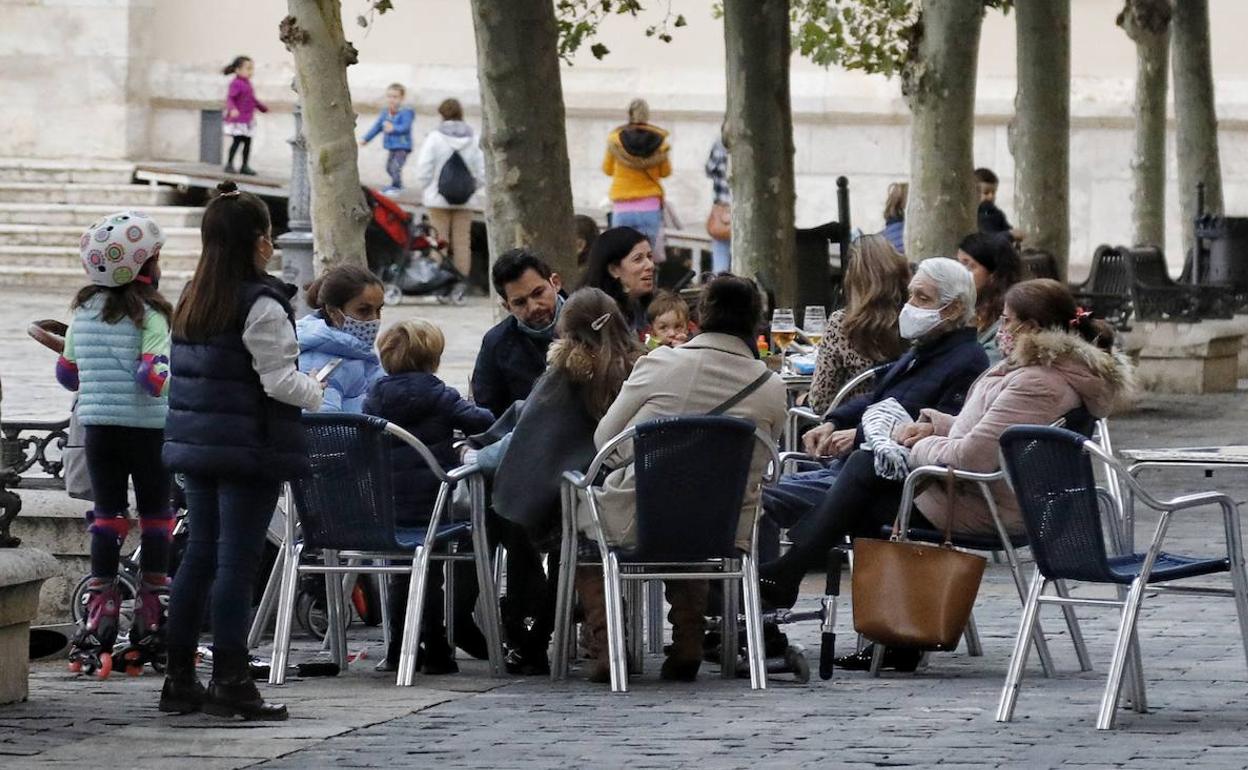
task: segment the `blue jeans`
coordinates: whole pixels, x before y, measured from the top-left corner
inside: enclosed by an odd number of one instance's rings
[[[801,539],[802,521],[818,506],[835,483],[842,465],[841,461],[835,459],[827,467],[783,476],[778,484],[763,488],[763,500],[764,516],[779,527],[790,529],[789,536],[795,542]]]
[[[663,214],[661,209],[652,211],[614,211],[612,218],[612,227],[630,227],[639,231],[645,236],[656,253],[656,261],[662,261],[657,252],[661,248],[659,240],[661,234],[663,222]]]
[[[386,166],[386,172],[390,176],[392,187],[399,189],[403,188],[402,175],[402,170],[409,154],[409,150],[390,150],[388,156]]]
[[[730,271],[731,267],[731,242],[727,240],[723,240],[713,239],[711,244],[712,266],[712,272],[717,273]]]
[[[187,475],[185,489],[188,511],[189,538],[186,551],[173,582],[168,616],[167,641],[170,646],[192,647],[197,644],[206,605],[210,602],[214,649],[241,652],[246,650],[253,590],[265,543],[265,534],[280,492],[280,482],[256,479],[233,479]]]

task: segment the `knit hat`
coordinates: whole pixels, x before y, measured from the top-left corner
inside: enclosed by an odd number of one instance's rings
[[[126,210],[105,217],[91,225],[80,238],[80,255],[86,272],[93,283],[107,287],[120,287],[134,281],[145,263],[158,256],[165,239],[160,227],[144,212]]]

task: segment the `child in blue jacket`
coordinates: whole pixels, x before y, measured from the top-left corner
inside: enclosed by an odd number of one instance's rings
[[[423,442],[446,470],[459,464],[452,445],[455,429],[471,435],[490,428],[495,418],[489,410],[473,405],[435,376],[445,345],[445,337],[436,325],[422,320],[407,320],[387,330],[378,346],[387,375],[375,383],[364,405],[364,412],[393,422]],[[397,442],[392,452],[392,477],[398,523],[403,527],[424,528],[428,522],[441,483],[413,447]],[[442,590],[443,580],[441,565],[436,565],[429,571],[417,662],[424,674],[447,674],[459,671],[446,636]],[[394,577],[390,593],[390,647],[378,670],[397,670],[410,579],[406,575]]]
[[[307,304],[316,310],[298,321],[296,331],[300,347],[299,370],[313,375],[331,362],[340,361],[327,380],[321,412],[360,413],[369,388],[385,374],[373,346],[381,325],[380,314],[385,299],[382,282],[370,271],[358,266],[338,266],[328,271],[307,288]]]
[[[392,83],[386,90],[387,107],[379,116],[360,142],[360,146],[365,146],[379,133],[384,133],[383,146],[388,152],[386,170],[391,179],[391,186],[382,190],[385,195],[394,195],[402,190],[402,169],[412,148],[412,129],[415,119],[414,110],[403,105],[405,94],[405,87],[398,83]]]
[[[121,547],[129,531],[129,484],[133,482],[142,543],[141,580],[134,603],[134,618],[124,664],[140,670],[145,662],[164,663],[163,629],[168,592],[167,569],[173,518],[169,505],[169,479],[161,460],[168,403],[171,306],[156,288],[159,277],[159,253],[165,239],[158,225],[144,214],[124,210],[95,222],[80,239],[81,258],[90,282],[73,300],[74,313],[56,369],[57,380],[66,388],[78,392],[78,416],[84,427],[86,457],[94,505],[87,517],[91,536],[91,571],[85,615],[70,648],[70,671],[96,672],[102,679],[112,670],[112,650],[117,637],[121,599],[118,574]]]

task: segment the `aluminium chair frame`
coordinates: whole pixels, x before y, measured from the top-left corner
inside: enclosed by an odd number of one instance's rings
[[[784,452],[797,452],[798,430],[806,424],[823,422],[829,414],[846,400],[861,386],[888,370],[894,362],[890,361],[864,369],[845,383],[834,396],[825,410],[821,413],[817,413],[808,407],[793,407],[787,410],[784,438]]]
[[[498,601],[485,526],[485,486],[480,470],[476,465],[462,466],[446,472],[423,442],[394,423],[386,423],[384,431],[415,450],[441,483],[423,541],[411,552],[342,551],[322,548],[324,565],[300,563],[305,544],[297,538],[298,512],[293,505],[288,510],[281,553],[282,575],[273,653],[269,683],[279,685],[284,683],[289,651],[298,576],[305,573],[325,575],[327,589],[328,631],[331,652],[342,671],[347,665],[345,630],[345,600],[340,581],[343,575],[358,573],[411,575],[396,685],[404,686],[414,685],[416,669],[415,663],[429,561],[473,560],[476,565],[480,591],[478,606],[487,643],[492,674],[501,677],[503,670]],[[448,549],[448,553],[433,553],[437,548],[436,534],[445,516],[449,515],[452,490],[457,483],[465,483],[469,491],[473,553],[464,554]],[[411,565],[391,565],[389,560],[409,560]],[[339,560],[344,557],[354,563],[344,566]],[[365,565],[357,562],[368,559],[376,563]]]
[[[725,678],[735,677],[736,645],[726,641],[736,638],[736,581],[740,581],[743,593],[751,689],[766,689],[766,673],[757,562],[758,525],[762,512],[761,493],[756,503],[752,522],[750,551],[737,558],[720,558],[697,562],[626,562],[622,568],[616,548],[608,545],[598,509],[597,488],[593,483],[620,445],[635,437],[636,427],[629,427],[614,437],[601,448],[585,472],[570,471],[563,473],[561,558],[557,594],[551,679],[566,679],[572,631],[572,607],[578,544],[577,501],[583,500],[590,515],[592,534],[601,555],[606,604],[608,647],[612,692],[628,692],[622,583],[626,581],[717,580],[725,582],[722,673]],[[764,470],[760,486],[772,483],[780,476],[780,461],[773,438],[756,428],[754,434],[755,443],[764,446],[770,455],[769,466]],[[680,571],[681,567],[698,567],[708,571]]]
[[[1126,668],[1134,662],[1133,680],[1138,678],[1138,695],[1132,704],[1137,712],[1144,713],[1147,709],[1143,694],[1142,668],[1138,651],[1136,623],[1145,591],[1180,593],[1234,598],[1242,645],[1248,662],[1248,577],[1245,573],[1243,545],[1237,504],[1229,495],[1214,491],[1183,495],[1167,500],[1156,499],[1113,457],[1094,442],[1086,440],[1082,443],[1083,451],[1104,463],[1131,492],[1131,504],[1137,499],[1161,515],[1138,575],[1125,591],[1120,590],[1118,599],[1080,598],[1065,595],[1049,596],[1043,594],[1051,580],[1035,569],[996,715],[996,722],[1011,721],[1021,686],[1023,672],[1031,644],[1031,632],[1036,626],[1041,604],[1076,605],[1119,608],[1121,613],[1108,675],[1097,718],[1097,730],[1108,730],[1113,728]],[[1150,584],[1149,580],[1173,513],[1205,505],[1218,505],[1222,513],[1227,559],[1232,588],[1172,586],[1167,582]]]
[[[918,485],[925,480],[946,477],[951,471],[957,480],[974,484],[985,500],[1020,599],[1024,606],[1027,599],[1027,586],[1016,549],[1001,517],[989,483],[1006,480],[1003,469],[985,474],[933,465],[912,468],[905,479],[897,518],[898,526],[893,535],[902,541],[906,540]],[[1093,668],[1073,607],[1063,607],[1065,621],[1074,647],[1081,671],[1089,671]],[[1053,676],[1055,669],[1042,628],[1037,625],[1034,631],[1034,639],[1044,676]],[[983,655],[976,624],[972,613],[964,633],[969,655],[976,657]],[[872,675],[878,677],[885,650],[883,645],[875,644],[873,648]],[[1064,596],[1069,594],[1064,581],[1057,581],[1056,590]]]

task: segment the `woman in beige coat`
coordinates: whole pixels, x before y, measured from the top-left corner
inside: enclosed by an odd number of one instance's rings
[[[978,472],[998,470],[998,438],[1005,429],[1016,424],[1048,424],[1081,406],[1094,417],[1104,417],[1133,390],[1130,365],[1110,351],[1113,329],[1078,308],[1068,288],[1059,282],[1045,279],[1017,283],[1007,294],[997,339],[1006,358],[975,381],[958,416],[924,409],[918,422],[902,426],[893,438],[910,449],[909,467],[931,464]],[[894,521],[900,503],[902,483],[877,476],[871,451],[859,449],[849,456],[837,481],[813,515],[804,537],[781,558],[760,568],[764,600],[776,606],[792,607],[801,578],[808,567],[821,563],[828,549],[847,535],[878,536],[881,527]],[[958,489],[953,532],[991,535],[996,531],[985,503],[974,488]],[[932,487],[920,493],[912,524],[943,529],[947,508],[943,491]],[[1023,530],[1016,501],[1004,483],[993,486],[994,497],[1007,529],[1016,532]]]
[[[595,442],[600,448],[628,427],[662,417],[705,414],[717,408],[767,372],[764,364],[756,359],[752,344],[754,331],[762,312],[758,290],[750,280],[726,274],[709,283],[702,296],[700,310],[702,334],[677,348],[659,348],[637,362],[632,373],[595,432]],[[702,581],[674,581],[667,583],[667,598],[672,607],[669,619],[673,625],[673,645],[660,673],[664,679],[688,681],[695,679],[701,660],[708,585]],[[600,497],[600,515],[608,541],[626,547],[635,542],[635,487],[632,467],[630,463],[608,475]],[[782,433],[786,411],[785,387],[780,377],[774,375],[723,414],[749,420],[777,441]],[[737,546],[748,549],[760,489],[753,484],[746,492],[737,529]],[[760,478],[768,461],[765,449],[757,447],[750,469],[751,481]],[[606,617],[586,608],[587,617]]]

